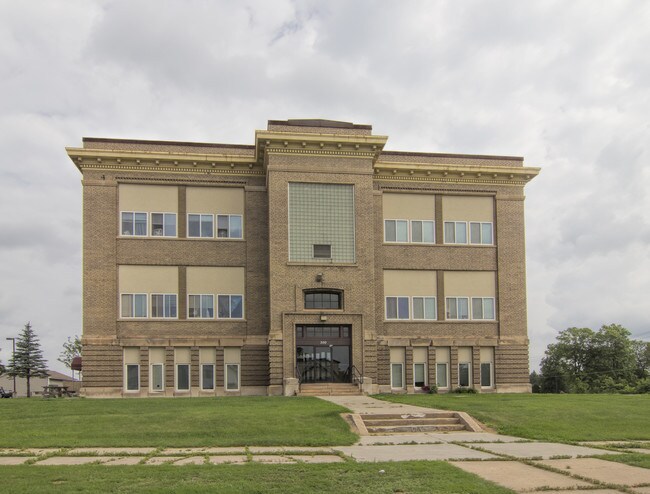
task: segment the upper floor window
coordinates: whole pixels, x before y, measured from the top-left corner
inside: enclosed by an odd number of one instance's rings
[[[151,213],[151,236],[159,236],[176,237],[176,213]]]
[[[394,296],[386,297],[386,319],[409,319],[409,297]]]
[[[469,320],[469,299],[466,297],[446,297],[446,320]]]
[[[492,223],[486,222],[470,222],[470,244],[476,244],[493,245],[493,227]]]
[[[151,318],[177,318],[177,294],[151,294]]]
[[[228,318],[239,319],[243,318],[243,295],[218,295],[218,318]]]
[[[342,309],[342,293],[337,291],[309,291],[305,293],[305,298],[304,303],[305,309]]]
[[[408,242],[409,237],[408,232],[408,220],[385,220],[385,242],[400,242],[404,243]]]
[[[201,294],[197,295],[191,294],[188,297],[188,318],[214,318],[214,295],[210,294]]]
[[[147,212],[121,212],[121,236],[147,236]]]
[[[490,297],[472,297],[472,319],[478,319],[491,320],[495,319],[494,298]]]
[[[416,320],[437,320],[436,307],[436,297],[423,297],[415,296],[412,297],[413,319]]]
[[[121,294],[121,318],[147,318],[147,294]]]
[[[188,237],[193,238],[214,238],[214,216],[210,214],[188,214]]]
[[[434,221],[428,220],[396,220],[390,219],[384,221],[384,231],[385,235],[384,240],[388,243],[394,242],[399,243],[435,243],[435,234]]]
[[[435,243],[434,225],[434,221],[422,220],[411,220],[411,242],[416,243]]]
[[[242,215],[217,215],[217,237],[222,238],[235,238],[242,239]]]
[[[447,244],[467,244],[467,222],[461,221],[452,221],[444,223],[444,242]]]

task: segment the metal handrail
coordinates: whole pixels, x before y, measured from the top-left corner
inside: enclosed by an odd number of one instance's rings
[[[363,377],[359,370],[356,368],[357,367],[353,365],[349,367],[352,372],[352,382],[355,383],[359,384],[363,384]]]

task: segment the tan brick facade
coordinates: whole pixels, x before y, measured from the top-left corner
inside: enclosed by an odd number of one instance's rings
[[[257,131],[254,146],[84,138],[84,147],[66,149],[83,176],[83,335],[84,391],[87,396],[218,396],[232,394],[294,394],[304,376],[297,364],[306,348],[329,366],[325,376],[336,375],[333,365],[352,366],[364,378],[364,392],[414,392],[414,355],[426,355],[426,385],[433,386],[446,375],[445,391],[458,387],[466,371],[470,386],[487,393],[528,391],[528,347],[526,313],[524,220],[524,187],[540,170],[523,166],[522,158],[383,151],[387,137],[373,135],[371,126],[317,120],[270,122],[266,131]],[[345,184],[354,190],[354,262],[337,262],[315,258],[311,261],[290,261],[289,184]],[[240,268],[243,303],[241,318],[220,303],[236,302],[216,286],[201,303],[214,305],[199,316],[189,308],[198,301],[187,278],[199,268]],[[202,186],[207,196],[234,188],[243,191],[242,237],[223,238],[217,230],[223,211],[188,210],[188,194]],[[119,188],[128,185],[144,192],[150,185],[174,187],[174,212],[141,208],[130,208],[125,214],[146,215],[146,230],[124,232]],[[419,295],[407,285],[388,301],[389,287],[384,286],[384,271],[431,271],[431,297]],[[431,219],[385,217],[382,204],[385,193],[404,202],[424,193],[435,210],[427,212]],[[345,327],[349,360],[333,360],[333,350],[342,340],[331,343],[326,336],[307,347],[298,339],[297,328]],[[131,266],[173,267],[175,293],[148,287],[146,280],[124,278]],[[340,293],[344,304],[339,309],[305,309],[305,292]],[[212,237],[190,238],[189,217],[210,216],[214,230]],[[153,214],[174,214],[174,236],[154,236]],[[467,216],[445,221],[444,197],[454,196]],[[164,317],[153,311],[156,292],[174,297]],[[451,275],[446,273],[469,273],[449,302]],[[490,220],[472,218],[474,204],[490,204]],[[408,229],[407,240],[389,239],[388,228]],[[472,276],[495,281],[483,293]],[[428,228],[435,241],[419,241],[419,228]],[[436,361],[436,348],[448,351],[448,362]],[[492,362],[482,362],[481,348],[491,348]],[[467,237],[465,244],[448,242],[453,228],[459,239]],[[137,298],[145,301],[145,312],[132,305]],[[390,313],[389,304],[399,304],[399,312]],[[162,371],[161,388],[153,385]]]

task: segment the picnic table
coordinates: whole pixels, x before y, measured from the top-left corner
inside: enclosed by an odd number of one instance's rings
[[[75,395],[75,391],[69,391],[68,386],[49,385],[45,385],[43,388],[43,392],[42,394],[43,398],[54,398],[71,397]]]

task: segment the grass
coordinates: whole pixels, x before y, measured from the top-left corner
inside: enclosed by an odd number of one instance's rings
[[[646,454],[638,453],[626,453],[618,455],[603,455],[596,457],[604,460],[613,461],[633,466],[641,467],[645,468],[650,469],[650,455]]]
[[[252,463],[241,465],[167,466],[115,466],[87,465],[72,467],[34,466],[7,466],[0,469],[3,486],[11,490],[5,492],[34,494],[63,492],[148,493],[162,492],[189,493],[216,492],[223,493],[279,493],[286,494],[311,492],[362,493],[378,494],[385,493],[464,493],[503,494],[513,492],[497,486],[443,462],[400,462],[396,463],[367,463],[275,465]]]
[[[488,426],[503,434],[532,439],[565,442],[599,440],[650,440],[650,428],[648,424],[650,405],[650,395],[576,395],[572,394],[556,395],[528,394],[451,394],[379,395],[375,397],[388,401],[441,409],[462,411],[466,412]]]
[[[347,409],[319,399],[307,397],[229,397],[225,398],[159,399],[105,399],[99,400],[77,399],[46,400],[40,399],[22,399],[0,400],[0,447],[8,448],[39,447],[128,447],[159,447],[244,446],[321,446],[353,444],[357,437],[340,416]]]

